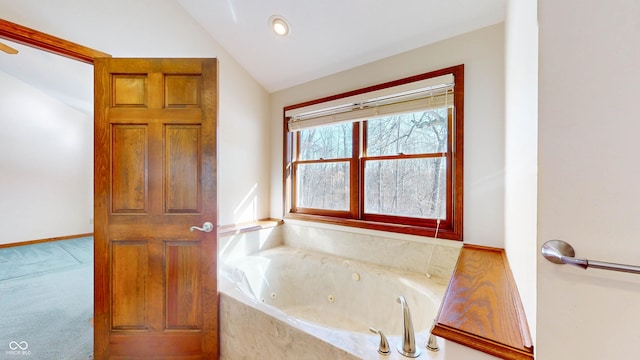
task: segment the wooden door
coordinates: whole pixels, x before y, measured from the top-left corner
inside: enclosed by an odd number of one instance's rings
[[[216,157],[217,59],[136,59],[96,58],[95,63],[95,273],[95,329],[95,359],[218,359],[218,310],[216,268],[217,238]],[[206,221],[214,224],[212,232],[190,231],[191,226],[201,227]]]

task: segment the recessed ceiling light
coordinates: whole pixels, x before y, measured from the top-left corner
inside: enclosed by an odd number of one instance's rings
[[[289,24],[288,23],[283,17],[279,16],[272,16],[270,19],[270,25],[272,29],[277,35],[281,36],[285,36],[289,34],[290,30]]]

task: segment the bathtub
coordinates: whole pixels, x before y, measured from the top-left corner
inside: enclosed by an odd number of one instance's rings
[[[416,337],[416,346],[422,350],[419,359],[444,359],[444,351],[432,352],[425,349],[429,329],[435,317],[446,287],[422,274],[400,271],[377,265],[285,246],[280,246],[254,254],[221,262],[219,278],[220,295],[221,359],[407,359],[398,353],[395,346],[401,342],[403,329],[402,308],[396,300],[399,295],[404,296],[410,309]],[[387,335],[392,353],[388,356],[378,355],[379,336],[370,332],[369,327],[377,328]]]

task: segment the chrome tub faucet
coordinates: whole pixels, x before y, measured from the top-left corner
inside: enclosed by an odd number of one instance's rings
[[[403,339],[402,343],[397,344],[397,349],[403,356],[414,358],[420,356],[420,349],[416,347],[415,342],[415,335],[409,309],[404,296],[399,296],[396,301],[401,304],[403,313]]]

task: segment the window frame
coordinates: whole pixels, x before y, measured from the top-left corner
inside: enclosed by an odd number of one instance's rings
[[[358,170],[358,159],[360,144],[360,139],[358,135],[360,123],[352,123],[352,152],[350,158],[343,158],[312,160],[307,160],[293,159],[292,164],[293,182],[296,179],[297,165],[304,164],[349,162],[350,176],[349,181],[350,189],[349,210],[345,211],[317,209],[298,207],[295,202],[297,198],[297,187],[292,181],[292,192],[290,212],[300,214],[324,216],[348,219],[352,219],[356,217],[359,210],[358,202],[352,189],[357,189],[359,185]],[[294,144],[300,144],[300,131],[294,134],[295,137]],[[296,156],[300,154],[300,151],[295,151]]]
[[[364,208],[365,196],[365,177],[360,175],[360,193],[359,202],[361,207],[359,215],[360,220],[405,225],[409,225],[434,228],[438,226],[438,220],[434,219],[423,218],[386,214],[367,213]],[[367,153],[368,128],[368,124],[364,124],[362,134],[362,151],[360,155],[360,163],[359,174],[364,175],[367,161],[387,161],[417,159],[427,159],[444,158],[447,165],[450,161],[451,151],[414,154],[379,155],[371,156]],[[440,228],[448,228],[453,213],[450,201],[452,197],[453,189],[447,186],[445,199],[446,217],[440,220]],[[452,131],[453,112],[450,108],[447,112],[447,150],[453,142]],[[445,180],[447,185],[451,183],[453,167],[446,165],[445,176]]]
[[[283,156],[284,160],[283,173],[283,200],[286,219],[306,220],[353,227],[463,241],[463,163],[464,125],[464,64],[454,66],[396,80],[283,107]],[[436,77],[451,74],[455,78],[453,111],[449,111],[448,138],[447,152],[445,153],[447,190],[446,203],[446,219],[441,220],[416,218],[382,214],[364,214],[364,163],[378,157],[362,156],[366,140],[366,126],[358,122],[353,122],[352,134],[353,138],[352,156],[349,160],[350,168],[350,207],[348,211],[342,211],[302,208],[296,207],[296,168],[299,163],[334,162],[338,159],[301,161],[295,157],[298,153],[294,147],[299,143],[300,132],[288,132],[286,111],[327,102]],[[392,158],[413,158],[415,155],[393,155]]]

